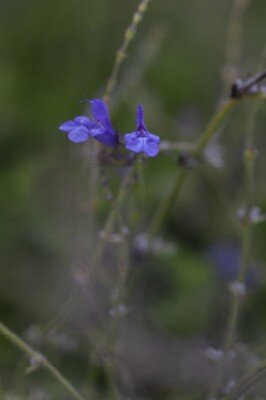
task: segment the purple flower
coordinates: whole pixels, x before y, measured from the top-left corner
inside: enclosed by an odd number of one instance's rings
[[[131,133],[126,134],[124,138],[125,140],[125,145],[127,149],[133,151],[137,153],[141,153],[141,152],[145,153],[148,157],[153,157],[157,155],[159,151],[159,146],[160,140],[159,136],[153,134],[148,131],[145,124],[144,119],[144,115],[142,106],[138,104],[137,111],[137,116],[136,120],[137,130]]]
[[[71,120],[67,121],[60,125],[59,129],[63,131],[68,133],[68,137],[72,142],[76,143],[85,142],[90,136],[102,143],[106,145],[114,147],[118,145],[119,142],[117,134],[114,129],[110,120],[109,113],[108,109],[106,105],[102,100],[98,99],[90,100],[93,119],[93,121],[84,116],[79,116]]]

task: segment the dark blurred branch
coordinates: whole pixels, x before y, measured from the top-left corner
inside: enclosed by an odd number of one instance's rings
[[[260,382],[265,379],[266,375],[266,361],[263,361],[257,365],[250,370],[243,378],[239,380],[235,387],[228,395],[223,398],[223,400],[235,400],[240,399],[243,395],[248,393],[249,392]]]
[[[231,88],[231,98],[235,99],[239,99],[245,95],[253,95],[261,93],[266,93],[266,89],[263,87],[261,88],[258,84],[263,80],[266,78],[266,71],[263,71],[258,73],[254,76],[249,78],[245,81],[240,80],[242,79],[237,79],[233,84]]]

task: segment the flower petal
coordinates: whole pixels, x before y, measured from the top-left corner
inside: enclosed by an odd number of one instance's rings
[[[152,157],[156,156],[159,152],[159,143],[149,139],[150,138],[145,138],[143,147],[143,151],[145,152],[147,156]]]
[[[99,128],[98,132],[93,134],[94,139],[108,146],[115,147],[119,145],[119,139],[117,134],[114,135],[112,131],[111,134],[109,130],[100,130]]]
[[[79,116],[74,118],[74,122],[78,125],[83,125],[87,127],[87,128],[91,128],[95,127],[96,124],[91,121],[90,119],[85,116]]]
[[[67,121],[63,123],[59,126],[59,128],[61,131],[68,132],[74,129],[76,126],[75,122],[71,120],[70,120],[68,121]]]
[[[137,129],[141,127],[145,128],[146,129],[147,129],[144,121],[144,112],[142,106],[139,104],[137,107],[137,112],[136,121]]]
[[[137,137],[136,132],[134,132],[132,133],[126,134],[124,137],[125,143],[125,147],[129,150],[139,153],[143,151],[143,139],[146,139],[142,137]]]
[[[147,132],[148,138],[158,144],[160,143],[160,137],[156,135],[149,132]]]
[[[90,136],[90,132],[87,128],[83,126],[78,126],[80,127],[77,127],[68,133],[68,139],[75,143],[78,143],[86,141],[89,137]]]
[[[110,120],[108,108],[107,106],[102,100],[98,99],[93,99],[95,100],[91,100],[91,104],[93,116],[96,122],[102,125],[102,127],[109,128],[107,129],[113,130],[113,128]]]

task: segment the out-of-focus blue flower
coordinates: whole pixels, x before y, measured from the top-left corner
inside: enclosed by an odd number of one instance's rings
[[[137,130],[131,133],[126,134],[124,138],[125,140],[125,145],[127,149],[137,153],[145,153],[148,157],[153,157],[157,155],[159,151],[159,146],[160,140],[159,136],[153,134],[148,131],[145,124],[144,119],[144,115],[142,106],[138,104],[137,111],[137,116],[136,120]]]
[[[116,147],[119,144],[118,136],[113,127],[109,116],[109,112],[107,106],[102,100],[98,99],[90,100],[93,119],[93,121],[84,116],[79,116],[71,120],[67,121],[60,125],[59,129],[63,131],[68,133],[68,137],[72,142],[77,143],[84,142],[90,137],[92,137],[98,141],[108,146]]]
[[[215,268],[217,276],[220,280],[231,282],[235,282],[237,279],[238,272],[241,259],[241,253],[240,248],[232,244],[214,244],[210,249],[210,253],[211,259],[214,263]],[[246,276],[245,283],[248,288],[255,288],[257,285],[259,280],[258,273],[258,265],[254,264],[249,266]]]

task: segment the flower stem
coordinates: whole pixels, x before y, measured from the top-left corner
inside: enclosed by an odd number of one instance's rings
[[[183,171],[179,171],[176,177],[171,189],[166,196],[162,201],[154,215],[151,222],[149,229],[149,233],[150,239],[156,235],[176,200],[176,198],[180,193],[182,189],[184,183],[188,175],[188,170]],[[191,156],[196,158],[201,156],[204,149],[210,140],[221,126],[236,107],[239,101],[235,99],[228,99],[223,105],[210,120],[206,128],[198,142],[194,148],[191,152]],[[262,100],[262,101],[266,99],[266,93],[262,92],[251,96],[250,95],[250,99],[254,101],[258,100]]]
[[[251,108],[248,114],[248,118],[245,139],[245,148],[243,157],[244,165],[245,193],[245,215],[242,224],[242,256],[237,278],[237,284],[243,284],[245,279],[247,270],[250,262],[250,254],[252,230],[252,221],[250,221],[250,213],[254,203],[254,164],[255,156],[254,143],[255,121],[257,108],[257,104],[256,103],[249,105]],[[228,351],[231,347],[234,340],[240,304],[240,297],[233,290],[233,297],[229,314],[227,334],[225,342],[225,349]]]
[[[130,182],[135,172],[136,162],[133,163],[127,173],[124,177],[120,185],[117,197],[114,201],[112,208],[107,218],[105,225],[103,229],[103,237],[99,240],[94,253],[94,256],[90,264],[90,269],[87,273],[87,278],[78,294],[69,300],[61,313],[57,318],[54,324],[56,329],[69,317],[84,298],[87,292],[88,287],[88,283],[93,274],[97,267],[100,261],[104,251],[106,243],[111,233],[118,215],[122,206],[127,193]],[[52,327],[51,332],[55,331]]]
[[[251,0],[234,0],[229,21],[228,25],[224,65],[222,67],[222,73],[221,71],[223,86],[223,91],[222,96],[226,95],[227,90],[230,85],[236,80],[238,74],[239,64],[241,53],[241,45],[243,34],[243,24],[247,9],[250,4]]]
[[[181,191],[184,182],[188,174],[188,169],[183,169],[178,172],[175,178],[173,185],[170,191],[160,204],[153,217],[149,229],[149,237],[152,238],[157,234],[160,228],[168,213],[172,208],[177,198]]]
[[[108,217],[103,231],[103,236],[100,241],[96,249],[92,263],[92,271],[96,267],[101,258],[104,247],[108,238],[111,233],[116,219],[118,215],[125,198],[127,194],[128,187],[130,186],[130,182],[135,172],[137,164],[135,161],[131,166],[128,172],[124,177],[120,185],[118,193]]]
[[[241,260],[236,281],[234,284],[236,288],[244,284],[246,275],[250,262],[250,255],[252,232],[252,222],[250,219],[250,212],[252,208],[254,200],[254,163],[255,157],[254,142],[255,122],[258,103],[254,103],[252,104],[247,104],[251,107],[247,115],[248,117],[246,128],[245,141],[245,148],[243,156],[244,166],[245,192],[245,214],[242,223],[242,243]],[[229,352],[236,338],[236,331],[242,297],[238,292],[238,290],[232,290],[231,292],[232,298],[229,311],[227,325],[224,347],[225,355]],[[218,367],[217,374],[210,394],[208,398],[213,398],[215,393],[222,381],[224,373],[224,369],[222,363]]]
[[[198,142],[195,148],[192,152],[192,156],[196,157],[200,156],[205,147],[209,141],[217,131],[220,126],[226,121],[226,119],[230,114],[236,106],[238,102],[237,101],[233,99],[228,99],[223,105],[217,112],[210,121]]]
[[[188,169],[182,169],[177,174],[174,182],[172,187],[170,191],[164,199],[155,213],[150,226],[149,233],[150,237],[155,237],[168,213],[171,209],[177,197],[180,193],[187,176],[188,176]],[[197,144],[192,152],[192,157],[199,157],[210,139],[215,134],[217,130],[226,119],[231,112],[235,107],[238,101],[234,100],[228,100],[223,106],[213,117],[210,121]]]
[[[126,53],[128,48],[135,36],[138,25],[142,20],[145,13],[151,0],[141,0],[136,11],[133,15],[131,24],[129,26],[126,30],[124,36],[124,40],[121,46],[116,53],[116,58],[109,78],[105,90],[102,100],[108,103],[117,82],[118,75],[123,61],[126,57]],[[98,165],[91,169],[89,180],[89,189],[90,194],[89,203],[89,209],[91,212],[91,227],[90,232],[92,233],[94,225],[94,209],[97,202],[97,194],[96,185],[99,180],[99,170]],[[53,320],[56,328],[64,322],[73,311],[83,298],[86,293],[86,286],[84,286],[77,296],[70,300]],[[112,207],[104,229],[106,238],[112,229],[115,218],[116,211]],[[95,255],[92,262],[92,265],[96,265],[101,257],[106,240],[102,239],[97,247]],[[96,159],[99,152],[100,148],[99,143],[95,142],[93,151]],[[121,189],[124,184],[122,182],[119,192],[118,197],[115,203],[120,202],[123,195],[124,188],[121,194]]]
[[[121,66],[121,65],[127,56],[127,50],[132,41],[135,37],[137,28],[139,24],[142,20],[145,13],[151,0],[141,0],[138,6],[136,11],[133,15],[131,23],[126,30],[124,35],[124,39],[122,45],[118,50],[116,54],[115,62],[109,78],[107,84],[105,92],[103,99],[106,103],[108,103],[111,95],[116,85],[118,76]]]
[[[30,359],[35,361],[38,364],[42,366],[47,369],[62,386],[72,395],[74,399],[79,400],[85,400],[72,385],[60,372],[57,368],[53,366],[51,362],[42,354],[35,350],[24,341],[16,334],[12,331],[4,324],[0,321],[0,333],[8,339],[12,343],[23,352],[28,355]]]

